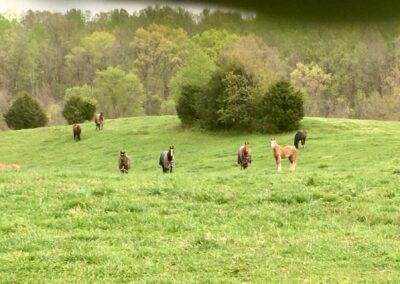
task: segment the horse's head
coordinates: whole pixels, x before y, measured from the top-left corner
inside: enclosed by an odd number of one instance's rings
[[[169,161],[171,162],[174,158],[174,146],[170,146],[168,152],[167,157],[168,155],[168,161]]]
[[[126,151],[125,150],[121,150],[120,153],[120,157],[125,157],[126,155]]]
[[[244,145],[244,155],[245,157],[249,156],[250,152],[250,146],[249,142],[245,142]]]
[[[273,138],[270,140],[271,148],[273,149],[277,146],[277,142],[276,142],[275,138]]]

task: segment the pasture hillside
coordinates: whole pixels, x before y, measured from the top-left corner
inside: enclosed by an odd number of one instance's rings
[[[336,119],[304,118],[301,126],[309,131],[306,148],[299,150],[297,172],[288,172],[289,161],[283,160],[281,173],[277,173],[269,144],[270,135],[235,133],[225,131],[183,130],[176,116],[161,116],[106,120],[103,131],[96,131],[93,123],[83,123],[81,142],[74,142],[71,125],[24,130],[0,132],[0,164],[21,164],[21,169],[4,169],[0,171],[0,283],[208,283],[333,282],[400,282],[400,224],[399,203],[400,159],[399,155],[400,123]],[[163,175],[158,163],[159,153],[170,145],[175,145],[176,167],[172,175]],[[236,163],[237,148],[246,141],[250,142],[254,162],[243,172]],[[125,149],[132,160],[132,169],[126,176],[118,172],[117,160],[120,149]],[[293,143],[294,132],[274,136],[280,144]]]

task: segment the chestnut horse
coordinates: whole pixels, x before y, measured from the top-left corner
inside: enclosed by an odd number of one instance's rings
[[[304,148],[305,146],[306,139],[307,135],[307,131],[303,129],[304,130],[299,130],[295,135],[294,140],[294,144],[297,149],[298,147],[298,145],[301,140],[301,148]]]
[[[125,151],[120,151],[120,156],[118,162],[119,168],[122,174],[123,173],[128,173],[128,172],[131,167],[131,163],[129,157],[127,156]]]
[[[20,169],[20,165],[16,164],[0,164],[0,169]]]
[[[103,129],[104,119],[104,113],[102,112],[95,114],[94,121],[96,125],[96,130],[100,130]]]
[[[251,157],[251,153],[250,146],[248,142],[245,142],[244,145],[243,145],[239,148],[237,156],[237,161],[239,165],[240,163],[241,169],[246,169],[248,166],[249,163],[250,165],[252,161]]]
[[[168,173],[166,172],[172,173],[173,168],[175,164],[174,151],[174,146],[170,146],[169,149],[170,150],[164,151],[160,154],[159,165],[162,167],[163,173]]]
[[[290,170],[294,171],[296,167],[297,152],[296,147],[292,145],[288,146],[282,146],[278,145],[276,140],[274,139],[275,138],[271,139],[271,147],[273,151],[273,155],[275,159],[277,167],[277,171],[280,172],[281,170],[281,159],[283,159],[288,158],[290,162]]]
[[[80,125],[78,124],[74,124],[73,127],[73,136],[75,141],[80,141],[81,129]]]

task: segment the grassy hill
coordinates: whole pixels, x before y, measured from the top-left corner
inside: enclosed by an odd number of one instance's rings
[[[310,133],[305,148],[299,151],[297,172],[289,172],[289,161],[283,160],[281,173],[277,173],[269,144],[270,135],[182,130],[175,116],[107,120],[103,131],[96,131],[93,123],[84,123],[81,142],[73,142],[71,125],[16,131],[0,132],[0,163],[19,163],[21,170],[0,170],[0,282],[87,283],[196,283],[337,282],[396,282],[400,280],[400,226],[399,202],[400,160],[399,153],[400,123],[388,122],[306,118],[301,124]],[[175,145],[176,167],[172,175],[163,175],[158,163],[159,153],[170,145]],[[254,162],[243,172],[236,163],[236,151],[244,141],[250,141]],[[132,160],[132,169],[128,175],[118,173],[117,161],[120,149],[125,149]],[[279,144],[293,143],[294,132],[275,136]]]

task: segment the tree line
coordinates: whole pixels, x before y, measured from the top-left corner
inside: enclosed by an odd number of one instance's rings
[[[287,21],[255,15],[246,17],[237,12],[210,11],[206,9],[198,15],[184,9],[165,6],[153,6],[134,13],[121,9],[91,15],[90,12],[72,9],[63,14],[44,11],[29,11],[21,19],[10,19],[0,15],[0,116],[4,115],[16,98],[27,94],[37,101],[44,110],[50,124],[66,123],[62,113],[67,100],[78,97],[95,104],[98,110],[104,111],[108,117],[173,114],[180,108],[178,101],[195,102],[196,106],[183,104],[189,112],[194,108],[198,110],[192,118],[208,125],[217,124],[226,127],[239,120],[235,115],[246,118],[243,123],[255,123],[260,110],[254,107],[261,105],[262,98],[279,82],[288,82],[295,90],[299,90],[304,103],[304,114],[308,116],[341,117],[383,119],[398,119],[400,103],[400,30],[397,22],[371,23],[364,24],[346,23],[315,24],[311,22]],[[199,118],[203,115],[207,120],[216,114],[211,123]],[[213,114],[205,115],[206,109],[213,109]],[[0,128],[6,128],[5,121],[0,121]]]

